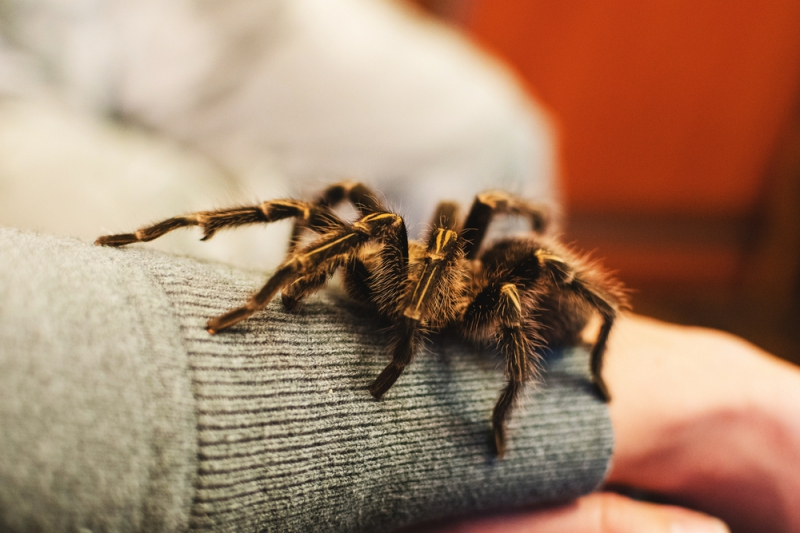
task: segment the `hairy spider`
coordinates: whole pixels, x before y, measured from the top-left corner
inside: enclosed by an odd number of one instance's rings
[[[389,349],[392,361],[367,388],[379,400],[394,384],[423,343],[425,334],[448,328],[473,341],[490,341],[504,357],[507,382],[494,409],[492,418],[496,452],[501,458],[505,450],[505,423],[525,383],[539,378],[541,349],[577,343],[591,315],[598,314],[602,322],[589,359],[593,385],[604,400],[610,399],[601,371],[608,336],[619,310],[627,305],[623,286],[545,234],[549,221],[548,209],[501,191],[479,193],[465,219],[459,218],[458,205],[452,202],[439,203],[425,241],[408,240],[404,219],[385,208],[370,189],[360,183],[347,182],[330,185],[316,201],[276,200],[250,206],[199,212],[171,218],[128,234],[101,236],[95,244],[113,246],[153,240],[175,228],[200,226],[205,241],[221,229],[293,218],[295,222],[287,256],[261,289],[242,306],[207,321],[207,332],[214,334],[245,319],[266,306],[280,290],[284,306],[290,309],[323,286],[338,268],[342,271],[345,288],[352,297],[372,305],[392,324]],[[500,240],[483,249],[484,238],[493,217],[499,214],[520,216],[529,220],[531,232]],[[332,210],[343,201],[351,203],[359,214],[354,222],[345,221]],[[300,238],[309,230],[318,236],[308,244],[301,244]]]

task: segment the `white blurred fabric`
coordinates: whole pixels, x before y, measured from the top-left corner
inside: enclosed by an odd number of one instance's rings
[[[401,3],[383,0],[0,0],[0,224],[92,239],[101,233],[122,232],[174,214],[278,197],[308,195],[339,179],[365,180],[385,195],[388,204],[408,219],[412,235],[424,230],[426,218],[440,199],[454,199],[467,204],[481,189],[500,188],[542,200],[553,200],[556,175],[555,132],[544,111],[527,97],[513,75],[458,33]],[[250,268],[268,268],[278,263],[289,228],[284,224],[269,229],[251,228],[221,234],[208,243],[196,244],[197,234],[186,231],[160,240],[155,246]]]

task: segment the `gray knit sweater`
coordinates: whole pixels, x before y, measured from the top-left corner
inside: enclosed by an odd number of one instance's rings
[[[497,356],[448,339],[433,339],[381,402],[373,400],[366,387],[388,362],[381,332],[372,314],[331,290],[311,299],[299,310],[289,314],[275,301],[263,312],[221,334],[210,336],[204,328],[207,319],[241,303],[264,279],[264,275],[154,252],[144,247],[108,250],[77,241],[0,228],[0,531],[87,531],[387,531],[436,519],[573,498],[594,489],[603,479],[612,449],[612,433],[605,406],[590,393],[587,353],[581,348],[549,355],[544,383],[531,390],[510,421],[508,450],[503,461],[491,455],[490,413],[504,379]]]

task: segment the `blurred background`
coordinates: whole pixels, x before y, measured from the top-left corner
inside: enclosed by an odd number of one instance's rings
[[[566,240],[585,250],[592,250],[633,289],[635,311],[678,323],[702,325],[731,331],[784,358],[800,363],[800,8],[795,0],[777,0],[767,3],[712,1],[699,3],[686,0],[600,3],[587,0],[418,0],[414,3],[432,15],[464,30],[488,50],[511,66],[532,94],[550,110],[558,127]]]
[[[464,203],[483,188],[503,188],[545,201],[557,197],[565,214],[565,240],[599,257],[632,289],[635,311],[670,321],[719,328],[741,335],[771,352],[800,364],[800,1],[776,0],[766,3],[718,0],[697,3],[686,0],[601,3],[584,0],[232,0],[225,2],[138,0],[0,0],[0,224],[91,240],[101,233],[121,232],[177,213],[315,192],[331,180],[366,180],[385,194],[418,234],[437,199],[456,195]],[[193,232],[171,234],[149,246],[261,270],[277,265],[289,227],[243,229],[199,245]]]

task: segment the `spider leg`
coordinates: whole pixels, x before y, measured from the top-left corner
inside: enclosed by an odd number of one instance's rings
[[[249,298],[245,305],[209,320],[207,324],[207,331],[212,334],[229,327],[247,318],[267,305],[282,288],[304,277],[312,277],[318,273],[332,273],[336,268],[349,260],[364,244],[373,239],[384,239],[386,233],[391,233],[391,228],[403,223],[398,215],[387,213],[376,213],[364,217],[352,225],[345,224],[341,227],[325,234],[301,250],[293,252],[278,268],[261,289]]]
[[[377,259],[378,269],[372,274],[361,271],[356,262],[352,277],[348,276],[349,282],[361,290],[368,290],[382,314],[393,317],[395,321],[391,331],[390,350],[392,354],[392,361],[367,388],[375,399],[380,399],[399,377],[412,358],[415,349],[422,341],[421,335],[410,319],[403,316],[397,316],[397,309],[401,308],[408,279],[409,261],[409,246],[406,228],[403,223],[379,251]],[[358,282],[359,277],[365,282],[363,286]]]
[[[455,231],[442,228],[434,228],[429,237],[424,256],[409,275],[411,283],[407,283],[402,279],[396,279],[395,286],[401,289],[402,299],[394,308],[402,310],[400,316],[396,316],[395,325],[393,329],[392,360],[389,364],[369,387],[369,391],[376,399],[380,399],[392,386],[412,359],[413,355],[423,342],[424,329],[432,323],[444,324],[453,319],[455,315],[453,302],[458,298],[461,287],[454,273],[454,264],[463,256],[460,239]],[[386,289],[393,290],[387,284]]]
[[[379,239],[383,244],[378,253],[379,265],[376,269],[380,271],[376,277],[365,264],[359,254],[352,254],[350,258],[342,264],[344,286],[350,296],[359,301],[374,302],[386,313],[386,306],[394,302],[386,296],[402,294],[402,284],[406,279],[408,256],[408,241],[405,224],[400,216],[384,212],[379,212],[364,216],[361,220],[383,219],[392,221],[385,231],[379,232]],[[288,285],[282,292],[282,300],[285,307],[290,310],[296,307],[300,301],[323,286],[340,265],[331,265],[305,275]],[[376,294],[371,286],[375,281],[384,287]],[[370,262],[374,266],[375,260]]]
[[[490,224],[495,214],[508,214],[526,217],[530,220],[532,230],[538,234],[543,234],[547,229],[551,220],[550,210],[547,206],[526,201],[503,191],[488,191],[477,195],[461,230],[461,236],[464,240],[464,251],[467,259],[475,259],[480,249]]]
[[[584,301],[600,315],[602,322],[598,335],[591,350],[590,359],[590,367],[593,384],[602,398],[606,401],[610,401],[610,393],[602,375],[603,360],[609,335],[620,309],[627,308],[627,299],[624,293],[614,282],[598,277],[592,277],[589,271],[580,267],[570,266],[564,258],[549,252],[544,249],[538,249],[535,254],[538,259],[542,269],[558,287],[569,290],[575,294]]]
[[[464,323],[473,330],[489,328],[494,330],[494,338],[499,352],[504,358],[507,383],[501,393],[493,410],[492,423],[496,450],[498,457],[503,458],[506,446],[506,436],[505,425],[525,384],[539,377],[538,355],[535,349],[539,340],[535,333],[536,324],[524,310],[531,307],[532,301],[523,306],[523,301],[518,288],[514,283],[504,282],[496,282],[485,287],[468,306],[464,315]],[[526,297],[530,299],[529,293]]]
[[[423,338],[417,323],[413,320],[402,317],[394,327],[392,334],[394,338],[391,344],[392,360],[369,386],[368,389],[375,399],[380,399],[393,385],[402,374],[412,359],[417,347],[421,345]]]
[[[347,264],[343,268],[343,281],[347,293],[357,301],[368,302],[374,302],[374,298],[375,294],[371,286],[372,276],[369,270],[365,264],[361,259],[356,259]]]
[[[363,258],[357,258],[344,269],[344,281],[349,294],[355,298],[374,303],[382,316],[397,319],[400,314],[409,277],[410,246],[405,225],[401,218],[399,223],[394,230],[386,234],[381,246]]]
[[[606,294],[577,277],[573,284],[573,289],[585,299],[591,306],[595,308],[602,318],[602,323],[590,355],[590,368],[593,382],[597,391],[603,400],[607,402],[612,399],[602,374],[602,370],[605,352],[609,335],[618,314],[618,305]]]
[[[135,233],[101,236],[94,243],[98,245],[120,246],[138,242],[145,242],[153,240],[169,232],[182,227],[199,226],[203,231],[202,240],[208,240],[220,229],[259,223],[268,223],[288,218],[297,218],[320,233],[341,227],[345,224],[326,207],[307,202],[292,200],[276,200],[264,202],[258,205],[199,212],[175,217],[138,229]]]
[[[387,211],[383,204],[378,200],[378,194],[362,183],[349,181],[335,184],[326,188],[316,203],[332,208],[343,202],[348,200],[357,210],[362,217],[368,214]]]
[[[334,208],[341,203],[347,201],[355,207],[361,217],[375,213],[388,212],[380,202],[374,192],[362,183],[349,181],[334,184],[326,188],[314,204],[323,208],[330,209]],[[329,272],[320,272],[301,278],[282,291],[282,299],[284,306],[288,309],[294,309],[301,300],[321,287],[333,274],[335,267]],[[348,273],[345,274],[345,283],[348,291],[351,295],[360,296],[362,301],[370,301],[368,281],[369,273],[363,263],[356,257],[347,267]],[[289,243],[289,253],[296,249],[300,241],[300,236],[305,229],[315,230],[304,220],[296,217]]]
[[[284,287],[281,292],[281,297],[284,308],[291,310],[295,309],[303,299],[320,289],[333,275],[336,269],[339,265],[335,262],[329,262],[321,268],[315,270],[308,274],[303,275]]]
[[[374,213],[388,211],[378,199],[378,195],[364,184],[357,182],[348,181],[334,184],[326,188],[313,205],[331,209],[346,201],[353,205],[361,217]],[[305,229],[315,230],[307,221],[297,218],[293,227],[290,239],[289,251],[294,250],[300,241],[300,236]]]
[[[458,231],[459,217],[460,206],[456,202],[448,201],[443,201],[438,204],[431,220],[431,227],[436,228],[441,228],[454,231]]]

